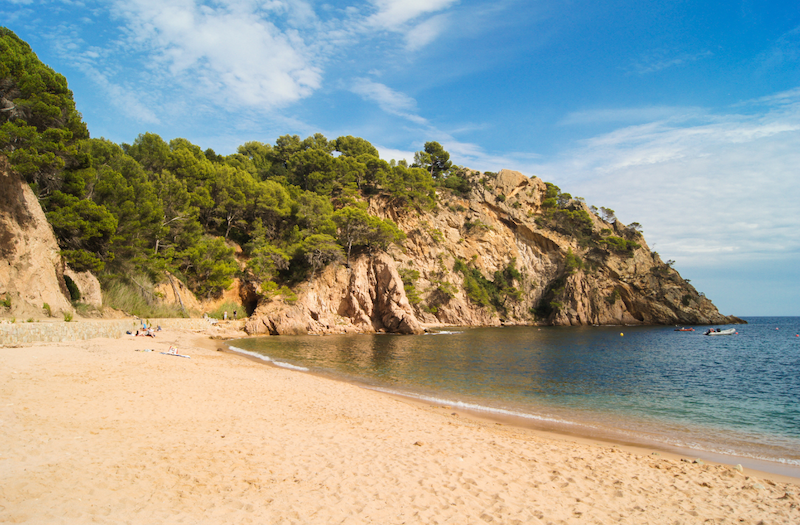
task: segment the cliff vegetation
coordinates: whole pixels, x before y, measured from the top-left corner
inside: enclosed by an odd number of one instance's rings
[[[57,242],[56,275],[72,304],[82,304],[80,287],[64,271],[97,276],[104,295],[92,308],[112,307],[140,316],[197,314],[223,299],[252,315],[247,328],[254,333],[284,333],[369,331],[420,332],[424,323],[478,325],[509,323],[573,325],[636,323],[716,323],[737,321],[720,315],[712,304],[647,246],[638,224],[622,225],[610,209],[590,206],[550,183],[512,171],[480,172],[456,165],[438,142],[428,141],[411,163],[382,160],[376,148],[363,138],[284,135],[271,144],[254,141],[241,145],[233,155],[219,155],[179,137],[168,141],[146,132],[127,145],[89,136],[64,77],[40,62],[29,46],[8,29],[0,28],[0,153],[8,159],[9,171],[22,177],[43,211]],[[25,235],[5,228],[2,256],[9,266]],[[9,273],[0,275],[0,294],[10,303],[24,299]]]

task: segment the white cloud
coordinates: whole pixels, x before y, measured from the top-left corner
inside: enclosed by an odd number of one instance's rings
[[[405,24],[425,15],[438,12],[450,7],[459,0],[374,0],[373,3],[378,11],[367,20],[370,24],[386,29],[397,29],[401,27]]]
[[[700,108],[662,106],[649,106],[638,108],[609,108],[571,112],[559,123],[563,125],[582,125],[616,123],[630,123],[651,122],[655,120],[668,120],[677,119],[684,120],[705,114]]]
[[[705,51],[694,53],[680,53],[674,54],[670,51],[660,50],[655,50],[645,55],[638,61],[633,64],[633,69],[640,74],[645,74],[657,72],[669,68],[681,66],[688,63],[695,62],[713,56],[713,52]]]
[[[366,19],[365,23],[366,27],[395,32],[403,34],[406,50],[411,51],[418,50],[435,40],[447,27],[447,16],[443,14],[434,15],[452,6],[459,0],[372,0],[378,11]]]
[[[140,93],[137,93],[130,88],[119,85],[112,82],[104,75],[98,71],[92,68],[85,68],[84,71],[102,90],[110,102],[124,114],[129,117],[134,119],[139,122],[150,124],[159,124],[160,120],[154,107],[148,104],[148,97]]]
[[[395,161],[406,160],[409,164],[409,165],[413,162],[415,151],[407,151],[375,145],[379,152],[381,158],[385,160],[397,160]]]
[[[661,121],[623,128],[588,140],[556,162],[529,166],[574,195],[584,196],[592,204],[613,208],[623,222],[637,221],[643,224],[648,241],[658,243],[658,252],[688,265],[699,266],[718,265],[725,261],[752,261],[781,258],[800,251],[800,178],[796,176],[800,161],[800,93],[796,90],[771,97],[774,104],[756,115],[708,115],[700,122],[684,123]]]
[[[405,34],[406,48],[409,51],[416,51],[426,46],[435,40],[446,27],[448,18],[447,14],[441,14],[432,17],[415,25]]]
[[[245,106],[266,109],[282,106],[308,96],[321,85],[320,69],[314,65],[314,57],[299,34],[293,30],[282,30],[265,17],[271,15],[278,16],[285,7],[281,2],[223,4],[211,7],[186,0],[155,1],[151,0],[126,1],[116,3],[116,13],[127,25],[128,43],[147,56],[152,75],[166,75],[175,82],[191,87],[191,91],[207,99],[217,97],[216,103],[222,106]]]
[[[416,114],[417,107],[416,102],[412,97],[396,91],[381,83],[378,83],[366,78],[356,78],[350,90],[366,100],[374,102],[385,112],[407,119],[417,124],[427,124],[426,120]]]

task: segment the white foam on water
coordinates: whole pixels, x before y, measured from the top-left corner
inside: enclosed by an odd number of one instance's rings
[[[270,363],[276,366],[287,369],[306,372],[310,370],[305,367],[290,364],[285,362],[277,361],[270,357],[262,354],[246,350],[233,346],[228,346],[232,351],[253,357]]]
[[[427,332],[423,335],[448,335],[461,334],[464,332],[462,331],[439,331],[437,332]]]
[[[376,387],[366,387],[376,391],[395,395],[412,398],[423,401],[459,408],[466,410],[484,412],[501,415],[521,418],[554,423],[581,426],[587,427],[592,425],[580,424],[573,421],[565,420],[522,412],[460,401],[451,400],[430,396],[398,391]]]
[[[464,410],[481,412],[524,419],[592,429],[608,431],[607,428],[583,422],[579,422],[489,406],[420,394],[377,387],[365,387],[375,391],[410,398]],[[775,462],[795,467],[800,465],[800,460],[754,454],[732,449],[711,446],[695,442],[689,442],[663,435],[657,436],[650,435],[649,440],[659,441],[666,445],[683,449],[694,450],[701,453],[707,453],[745,458],[760,461]],[[633,442],[639,441],[641,434],[617,428],[613,431],[618,435],[626,436]]]

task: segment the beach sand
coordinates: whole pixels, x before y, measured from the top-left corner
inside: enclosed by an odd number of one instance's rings
[[[0,522],[5,523],[265,524],[300,523],[457,523],[617,523],[646,524],[714,523],[775,524],[800,523],[800,485],[723,465],[701,464],[565,437],[561,439],[455,415],[447,408],[421,405],[345,383],[274,367],[218,350],[218,343],[199,333],[168,331],[151,338],[104,339],[0,349]],[[172,344],[191,359],[160,354]]]

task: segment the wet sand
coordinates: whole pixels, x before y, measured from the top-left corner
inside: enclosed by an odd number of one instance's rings
[[[722,465],[691,463],[666,454],[526,430],[471,418],[443,407],[410,402],[350,384],[269,366],[216,349],[221,346],[202,333],[168,331],[151,338],[105,339],[0,349],[0,522],[21,523],[370,523],[800,523],[800,481]],[[172,344],[191,359],[162,355]]]

